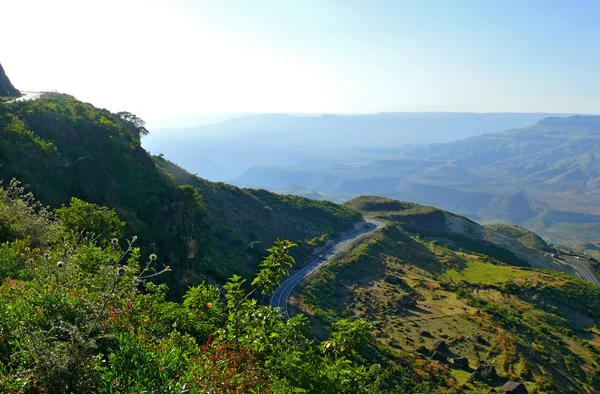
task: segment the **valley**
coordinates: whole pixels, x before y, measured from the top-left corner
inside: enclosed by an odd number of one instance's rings
[[[593,116],[574,116],[565,118],[551,117],[541,120],[534,126],[497,133],[490,133],[457,142],[405,147],[398,147],[393,155],[364,164],[296,167],[266,166],[252,168],[236,180],[237,184],[266,188],[284,193],[317,194],[320,198],[343,201],[362,195],[377,195],[440,207],[469,217],[483,223],[511,223],[523,226],[536,232],[550,242],[584,251],[583,243],[599,239],[598,225],[600,217],[598,209],[598,167],[596,163],[600,130],[600,118]]]
[[[229,153],[244,151],[239,163],[224,168],[199,150],[185,158],[164,144],[166,154],[150,154],[142,145],[149,133],[144,121],[129,112],[110,112],[65,94],[18,92],[0,104],[0,285],[0,391],[9,393],[142,392],[151,386],[159,392],[405,393],[487,393],[517,386],[532,393],[596,393],[600,388],[600,295],[597,196],[600,117],[592,116],[547,117],[543,114],[488,114],[404,113],[346,116],[243,116],[203,127],[210,138],[226,137]],[[231,176],[250,160],[264,160],[264,165],[253,167],[233,180],[244,187],[204,179],[176,163],[191,163],[210,169],[215,177]],[[398,141],[411,133],[423,133],[444,143],[409,146]],[[293,148],[310,140],[336,150],[307,153]],[[444,135],[441,125],[463,129],[464,134]],[[356,140],[373,127],[372,144]],[[208,151],[219,147],[222,141],[201,147]],[[514,124],[515,129],[503,132],[494,128]],[[340,136],[326,130],[346,127]],[[279,140],[281,126],[290,132]]]

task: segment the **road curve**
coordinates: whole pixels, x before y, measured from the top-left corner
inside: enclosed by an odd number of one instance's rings
[[[596,274],[591,266],[584,260],[579,259],[568,256],[569,257],[564,257],[564,261],[568,264],[574,268],[577,273],[582,279],[600,286],[600,280]]]
[[[303,280],[326,264],[334,257],[344,250],[355,241],[363,238],[377,229],[381,228],[384,224],[378,220],[370,219],[365,219],[369,226],[352,231],[339,240],[333,245],[322,251],[321,255],[310,260],[305,267],[288,277],[274,293],[270,301],[271,306],[280,308],[285,317],[289,318],[288,305],[290,295],[296,286]],[[319,258],[323,255],[323,259]]]

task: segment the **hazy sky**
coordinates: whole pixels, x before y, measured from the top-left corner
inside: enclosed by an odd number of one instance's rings
[[[0,0],[1,29],[0,60],[16,87],[25,90],[58,90],[112,110],[129,110],[150,121],[178,115],[235,112],[342,112],[423,111],[532,112],[536,111],[598,113],[600,108],[600,2],[589,0],[444,1],[300,0],[177,1],[129,0]]]

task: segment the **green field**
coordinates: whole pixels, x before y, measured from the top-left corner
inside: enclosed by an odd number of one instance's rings
[[[443,277],[450,280],[463,281],[473,284],[498,284],[513,281],[518,278],[527,278],[536,275],[532,272],[509,266],[502,266],[492,265],[488,263],[484,263],[475,260],[475,261],[467,261],[467,267],[461,270],[451,269],[446,271]]]

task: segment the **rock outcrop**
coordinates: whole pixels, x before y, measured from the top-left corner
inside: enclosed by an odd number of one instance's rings
[[[0,97],[16,97],[22,95],[12,84],[10,80],[6,74],[1,64],[0,65]]]

